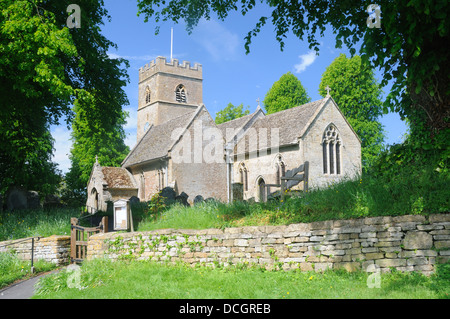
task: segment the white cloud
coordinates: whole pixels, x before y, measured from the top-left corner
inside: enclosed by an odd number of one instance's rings
[[[198,43],[211,55],[214,60],[233,60],[237,58],[238,53],[239,39],[238,35],[231,32],[218,22],[214,20],[209,20],[201,19],[194,31],[192,35],[194,40]]]
[[[314,62],[318,56],[317,56],[315,51],[313,50],[312,50],[306,54],[300,55],[299,57],[301,61],[300,62],[300,63],[294,65],[295,73],[300,73],[304,71],[309,66],[314,63]]]
[[[69,157],[72,144],[70,137],[71,132],[64,126],[55,126],[51,131],[52,136],[55,140],[54,145],[55,151],[53,155],[52,161],[60,165],[58,167],[63,173],[67,173],[69,170],[71,165]]]
[[[129,56],[124,56],[113,53],[108,52],[107,54],[110,59],[116,59],[123,58],[127,60],[134,61],[150,61],[155,59],[157,57],[153,55]]]

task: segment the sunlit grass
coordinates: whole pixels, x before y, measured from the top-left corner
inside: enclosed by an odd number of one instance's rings
[[[347,219],[380,216],[393,216],[413,214],[418,215],[425,215],[450,212],[450,180],[447,176],[428,171],[419,171],[417,175],[406,172],[400,172],[393,181],[388,181],[368,175],[362,178],[331,184],[326,189],[313,189],[307,192],[292,194],[287,194],[285,200],[276,199],[270,200],[266,203],[261,203],[238,201],[229,204],[215,201],[199,204],[188,208],[178,205],[173,206],[163,209],[157,214],[143,219],[137,224],[140,231],[162,228],[220,228],[253,225],[277,225],[328,220]]]
[[[31,277],[36,274],[42,272],[48,271],[57,267],[54,264],[40,260],[35,260],[33,264],[35,271],[33,274],[31,271],[31,262],[19,260],[15,254],[10,252],[0,252],[0,289],[6,286],[11,284],[17,280]]]
[[[435,275],[429,277],[416,273],[403,273],[397,272],[381,274],[381,288],[370,288],[367,283],[369,273],[359,272],[349,273],[345,271],[306,272],[288,271],[266,271],[261,269],[244,267],[214,268],[203,266],[193,268],[183,264],[171,265],[145,261],[119,262],[112,262],[108,260],[96,260],[84,263],[80,272],[80,289],[67,287],[68,274],[63,271],[45,278],[40,283],[41,289],[35,298],[63,298],[130,299],[146,298],[157,299],[274,299],[294,298],[355,299],[384,299],[399,298],[406,299],[449,298],[450,288],[448,265],[441,265],[442,269]]]
[[[46,211],[48,210],[28,210],[9,212],[8,211],[0,213],[0,241],[10,240],[36,236],[41,237],[47,237],[53,235],[70,235],[70,217],[79,217],[80,213],[77,209],[57,209]]]

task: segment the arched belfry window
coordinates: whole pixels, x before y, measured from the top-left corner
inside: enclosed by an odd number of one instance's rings
[[[276,170],[276,184],[282,185],[281,184],[281,177],[283,177],[285,176],[286,166],[282,159],[281,155],[279,155],[276,160],[275,168]]]
[[[176,101],[182,103],[186,103],[187,101],[186,94],[186,90],[184,86],[180,84],[176,89]]]
[[[243,186],[244,191],[248,191],[248,171],[244,163],[241,163],[239,167],[239,175],[240,183],[244,185]]]
[[[341,145],[342,143],[339,134],[336,127],[331,123],[326,129],[323,135],[322,143],[323,159],[323,173],[332,175],[333,174],[341,174]]]
[[[149,88],[150,87],[146,87],[145,94],[145,103],[148,104],[151,102],[151,92]]]

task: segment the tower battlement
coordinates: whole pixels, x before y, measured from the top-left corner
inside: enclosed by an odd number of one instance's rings
[[[202,65],[196,62],[193,67],[189,61],[184,61],[180,64],[178,59],[173,59],[168,63],[166,58],[159,55],[156,59],[145,65],[139,69],[139,82],[143,81],[148,78],[157,73],[163,73],[176,74],[179,76],[184,76],[192,78],[202,79]]]

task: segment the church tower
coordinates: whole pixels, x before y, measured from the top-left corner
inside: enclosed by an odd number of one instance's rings
[[[143,67],[139,71],[139,97],[137,119],[137,140],[139,141],[148,129],[153,125],[158,125],[189,112],[194,111],[197,107],[203,103],[202,96],[202,65],[196,63],[192,68],[189,62],[185,61],[180,65],[178,59],[172,59],[171,62],[167,62],[165,57],[158,57]]]

